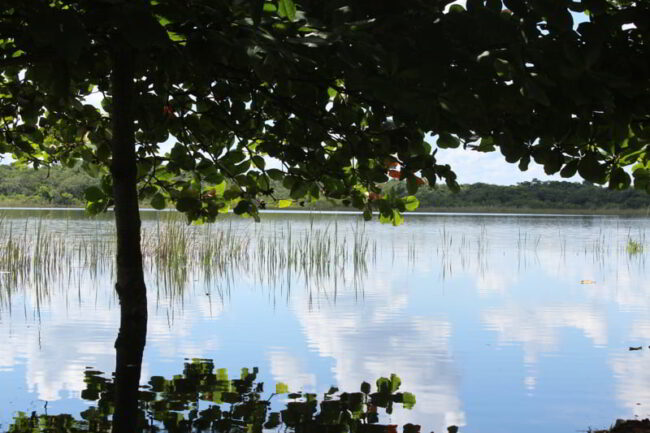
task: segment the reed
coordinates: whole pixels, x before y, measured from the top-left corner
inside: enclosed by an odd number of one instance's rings
[[[292,285],[297,283],[311,290],[351,285],[356,289],[363,287],[363,282],[378,255],[392,255],[394,263],[404,258],[413,266],[439,261],[442,280],[459,270],[485,272],[490,266],[491,258],[504,256],[503,244],[483,226],[472,232],[449,230],[444,224],[425,241],[414,234],[408,237],[395,233],[384,239],[369,235],[365,224],[360,222],[344,225],[337,219],[316,223],[314,216],[307,224],[295,225],[288,221],[243,225],[226,220],[219,224],[196,226],[186,224],[181,215],[170,213],[159,213],[155,221],[145,224],[142,233],[143,258],[149,286],[155,289],[159,298],[174,299],[186,295],[188,287],[200,287],[203,292],[213,291],[221,297],[226,297],[238,278],[248,281],[256,286],[274,288],[279,293],[289,293]],[[95,230],[78,233],[67,223],[52,231],[49,221],[41,219],[12,220],[0,215],[0,310],[8,305],[17,289],[27,287],[33,290],[37,305],[47,301],[52,294],[53,280],[61,290],[94,281],[106,281],[113,273],[115,249],[111,225],[98,221]],[[535,236],[520,230],[512,242],[518,266],[525,266],[528,259],[535,259],[539,251],[556,251],[560,260],[570,254],[582,254],[604,264],[613,254],[643,263],[645,256],[645,232],[621,234],[602,230],[583,242],[571,241],[567,234],[558,231],[558,238]]]

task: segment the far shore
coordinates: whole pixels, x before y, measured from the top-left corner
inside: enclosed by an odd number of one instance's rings
[[[650,209],[562,209],[544,208],[540,209],[530,208],[468,207],[442,208],[423,207],[414,212],[405,212],[405,214],[486,214],[537,215],[588,216],[592,215],[615,216],[637,216],[650,217]],[[29,203],[4,202],[0,201],[0,211],[7,210],[83,210],[83,204],[60,205],[58,206],[47,203]],[[358,210],[344,207],[326,206],[303,207],[295,206],[281,209],[270,207],[260,212],[295,213],[341,213],[362,214]],[[141,211],[156,211],[145,204],[141,204]],[[170,208],[166,210],[174,210]]]

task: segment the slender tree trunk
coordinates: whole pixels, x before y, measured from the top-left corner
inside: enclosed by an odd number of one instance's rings
[[[113,180],[114,210],[117,236],[117,280],[115,288],[119,297],[121,316],[119,333],[115,343],[116,353],[115,388],[115,412],[113,420],[113,433],[133,432],[138,430],[138,388],[141,371],[142,357],[146,338],[147,316],[147,302],[143,271],[140,238],[140,220],[136,178],[137,174],[134,129],[134,52],[126,45],[113,55],[113,70],[112,83],[113,97],[112,124],[113,134],[111,171]]]

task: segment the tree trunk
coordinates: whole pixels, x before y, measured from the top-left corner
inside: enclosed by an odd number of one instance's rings
[[[116,353],[115,388],[115,413],[113,419],[113,433],[132,432],[138,430],[138,390],[141,371],[142,357],[146,338],[147,316],[147,303],[142,262],[140,239],[140,220],[136,178],[137,174],[134,127],[134,52],[126,45],[113,54],[112,92],[113,96],[112,125],[113,134],[111,171],[113,183],[114,209],[117,239],[117,281],[115,286],[119,299],[121,316],[119,333],[115,343]]]

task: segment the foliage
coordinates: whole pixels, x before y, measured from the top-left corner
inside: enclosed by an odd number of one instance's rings
[[[535,181],[523,182],[516,185],[504,186],[481,183],[461,185],[457,194],[445,186],[419,189],[415,196],[409,196],[407,182],[394,180],[378,185],[382,193],[375,193],[369,197],[370,202],[394,189],[395,197],[404,197],[405,210],[414,210],[417,199],[417,208],[434,210],[455,209],[489,210],[494,209],[567,210],[647,210],[650,206],[650,196],[643,192],[632,189],[621,191],[611,190],[586,182],[582,183],[550,181]],[[85,191],[89,185],[98,185],[98,181],[80,168],[68,168],[56,165],[36,170],[0,164],[0,203],[22,205],[52,205],[57,206],[80,205],[85,201]],[[295,201],[290,198],[290,191],[278,181],[270,181],[278,201],[269,205],[279,207],[300,206],[301,201]],[[320,209],[339,208],[343,206],[340,200],[328,200],[322,197],[318,200],[308,203],[302,202],[303,207]],[[151,205],[145,201],[144,206]]]
[[[62,206],[84,203],[84,192],[89,185],[96,184],[98,181],[80,169],[70,169],[54,165],[50,167],[37,170],[28,170],[6,165],[0,165],[0,197],[5,198],[1,201],[12,200]]]
[[[191,220],[211,221],[227,209],[255,217],[268,199],[275,200],[271,180],[281,181],[294,200],[315,200],[324,195],[364,210],[367,218],[378,208],[383,220],[398,223],[409,204],[400,196],[369,199],[390,176],[407,181],[410,196],[416,193],[425,178],[431,186],[442,179],[452,191],[458,188],[452,168],[437,161],[434,147],[424,137],[437,135],[437,148],[464,147],[482,151],[500,150],[507,160],[526,170],[531,159],[543,165],[548,174],[575,175],[614,189],[625,189],[633,182],[623,167],[633,166],[635,187],[650,190],[649,126],[648,3],[598,0],[521,2],[513,0],[468,0],[466,9],[448,0],[401,2],[351,2],[235,0],[138,0],[57,0],[50,2],[4,1],[0,39],[0,130],[0,152],[12,152],[21,163],[74,165],[81,159],[86,170],[102,177],[101,186],[87,190],[88,210],[97,213],[113,203],[110,167],[114,89],[110,84],[116,52],[130,52],[135,60],[135,89],[129,103],[133,108],[140,198],[161,209],[171,203]],[[175,143],[169,155],[160,155],[159,144],[169,139]],[[575,25],[571,12],[587,14],[588,21]],[[87,101],[99,97],[103,111]]]
[[[276,383],[276,392],[263,399],[265,385],[257,380],[258,369],[242,368],[239,379],[231,379],[226,369],[215,369],[211,360],[195,359],[185,364],[183,373],[170,379],[154,375],[140,391],[139,425],[145,431],[191,432],[195,431],[228,432],[260,432],[264,429],[275,429],[282,427],[298,432],[365,432],[388,433],[396,431],[396,425],[380,424],[381,408],[389,415],[396,403],[410,410],[415,403],[415,396],[407,392],[398,392],[400,379],[395,375],[377,380],[377,390],[373,393],[369,384],[364,382],[361,386],[361,392],[341,392],[333,387],[319,400],[316,394],[289,391],[285,384]],[[12,433],[58,431],[83,432],[110,432],[110,418],[114,410],[114,386],[112,380],[103,377],[99,371],[85,370],[86,389],[82,391],[81,398],[96,403],[81,413],[81,419],[77,420],[70,415],[43,415],[18,413],[8,431]],[[288,398],[281,411],[274,411],[271,399],[279,394]],[[409,424],[403,428],[405,432],[418,432],[420,427]]]

